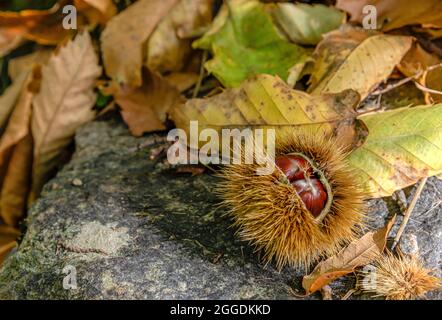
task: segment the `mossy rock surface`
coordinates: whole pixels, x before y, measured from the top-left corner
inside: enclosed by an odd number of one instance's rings
[[[17,250],[10,255],[0,270],[0,298],[9,299],[300,299],[290,294],[290,288],[302,292],[300,284],[304,271],[287,268],[278,273],[271,264],[264,266],[259,259],[259,253],[236,237],[232,222],[226,215],[214,193],[217,178],[209,174],[194,176],[177,173],[163,164],[161,159],[149,160],[150,151],[161,139],[157,134],[135,139],[118,119],[92,122],[79,130],[76,137],[76,151],[71,161],[46,185],[41,197],[31,209],[27,222],[27,231]],[[418,203],[404,235],[403,248],[416,249],[416,242],[421,256],[425,264],[440,271],[440,256],[442,244],[442,205],[431,209],[441,198],[442,182],[436,178],[431,178]],[[370,201],[370,227],[379,227],[400,208],[390,199]],[[351,276],[332,283],[334,298],[338,299],[354,286],[355,278]],[[72,268],[76,271],[77,289],[63,288],[63,280]],[[430,298],[442,298],[441,293],[431,293]],[[313,294],[309,299],[321,298],[319,294]],[[393,231],[393,236],[400,222],[399,218]],[[366,299],[367,295],[352,297]]]

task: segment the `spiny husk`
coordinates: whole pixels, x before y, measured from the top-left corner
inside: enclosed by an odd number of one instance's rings
[[[441,284],[440,279],[432,275],[432,270],[424,268],[418,257],[411,255],[403,255],[395,256],[390,252],[381,256],[373,263],[374,269],[370,273],[362,272],[365,276],[364,280],[361,283],[362,290],[367,293],[371,293],[378,297],[384,297],[388,300],[409,300],[423,297],[427,292],[441,288]]]
[[[238,229],[239,236],[255,245],[257,249],[264,251],[263,259],[268,262],[274,259],[279,269],[286,265],[306,268],[323,255],[328,256],[337,252],[346,244],[354,239],[364,220],[364,195],[356,183],[357,179],[345,160],[346,153],[334,138],[310,132],[294,132],[286,131],[276,138],[276,156],[291,153],[301,153],[310,158],[327,178],[333,194],[333,199],[329,212],[321,223],[317,223],[291,185],[284,182],[284,174],[277,166],[271,175],[256,175],[257,164],[236,164],[227,165],[221,174],[223,181],[218,187],[218,191],[228,207]],[[255,157],[255,161],[262,160]]]

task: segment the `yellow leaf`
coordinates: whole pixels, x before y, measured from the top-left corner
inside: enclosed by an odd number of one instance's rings
[[[312,96],[304,92],[291,89],[278,77],[262,74],[250,78],[242,83],[240,87],[226,90],[222,93],[212,97],[203,99],[190,99],[184,104],[173,108],[170,115],[176,126],[189,132],[189,121],[199,121],[199,129],[210,128],[220,130],[224,127],[276,127],[285,128],[289,126],[311,125],[318,129],[330,132],[338,128],[340,124],[349,121],[351,125],[355,115],[354,108],[359,101],[359,96],[356,92],[348,90],[338,94],[327,94],[319,96]]]
[[[404,36],[396,36],[380,34],[374,34],[365,30],[353,28],[347,25],[345,25],[338,30],[328,33],[318,45],[314,53],[314,58],[316,61],[311,78],[311,85],[307,91],[314,94],[325,93],[336,93],[349,88],[358,92],[363,100],[374,87],[387,78],[409,49],[412,43],[412,38]]]
[[[303,277],[302,285],[306,292],[306,294],[310,294],[320,289],[324,286],[338,278],[350,273],[354,271],[355,268],[369,264],[375,258],[382,253],[385,247],[388,235],[395,220],[395,216],[387,224],[386,226],[375,231],[371,231],[367,233],[359,239],[355,240],[337,254],[318,264],[310,274]]]
[[[143,46],[161,19],[168,13],[178,0],[141,0],[136,2],[114,17],[109,21],[101,36],[101,43],[103,54],[103,60],[106,72],[112,79],[118,83],[124,83],[132,87],[142,86],[142,78],[141,69],[143,62]]]
[[[402,108],[371,115],[361,116],[360,120],[368,127],[369,134],[364,144],[349,155],[348,159],[350,164],[359,171],[361,183],[365,188],[374,197],[390,196],[393,192],[413,184],[423,177],[436,175],[442,172],[442,104],[431,106],[423,105],[410,108]]]
[[[32,186],[30,198],[31,202],[37,197],[43,185],[53,173],[64,150],[71,142],[77,128],[83,124],[93,119],[95,114],[92,110],[96,97],[93,91],[95,81],[101,73],[101,69],[98,63],[98,58],[94,50],[91,39],[88,33],[84,32],[61,48],[57,55],[52,56],[48,62],[42,69],[42,79],[40,92],[35,97],[33,103],[33,111],[31,123],[32,134],[34,139],[34,160],[32,172]]]

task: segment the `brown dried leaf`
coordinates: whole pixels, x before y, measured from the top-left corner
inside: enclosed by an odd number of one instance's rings
[[[44,49],[42,48],[30,54],[14,58],[9,61],[8,68],[8,73],[12,81],[16,78],[23,73],[33,69],[37,65],[44,65],[49,59],[52,53],[52,50]]]
[[[0,27],[9,27],[31,28],[35,26],[49,16],[59,11],[63,4],[64,3],[56,3],[54,6],[46,10],[23,10],[19,12],[9,11],[0,11]]]
[[[422,47],[419,43],[414,43],[411,48],[403,58],[401,62],[398,66],[398,68],[402,73],[408,77],[412,76],[421,71],[423,71],[430,66],[437,64],[442,61],[439,57],[426,51]]]
[[[377,10],[377,20],[378,26],[384,31],[395,29],[406,25],[421,24],[430,27],[442,27],[442,2],[439,0],[408,0],[405,5],[403,0],[337,0],[336,7],[350,13],[351,17],[351,21],[356,21],[361,23],[365,15],[363,9],[364,6],[369,5],[374,5]]]
[[[16,240],[20,235],[20,232],[16,229],[8,226],[2,225],[0,225],[0,266],[10,251],[17,245]]]
[[[178,0],[140,0],[131,5],[109,21],[101,36],[101,44],[103,52],[103,60],[106,72],[115,82],[125,84],[132,87],[137,87],[142,85],[142,80],[143,46],[146,41],[162,18],[169,13],[172,7],[176,4]]]
[[[3,245],[0,245],[0,266],[6,258],[10,251],[14,249],[17,245],[17,242],[15,241],[11,241]]]
[[[0,98],[0,131],[2,132],[5,127],[17,101],[19,97],[22,90],[24,84],[29,75],[29,71],[27,71],[22,73],[13,80],[12,84],[8,87]]]
[[[195,30],[200,29],[209,25],[212,19],[212,14],[213,0],[180,0],[170,11],[166,17],[160,22],[150,37],[147,43],[147,49],[146,66],[151,70],[158,71],[162,73],[182,70],[192,51],[191,46],[191,39],[184,39],[180,34],[188,34]]]
[[[198,74],[189,72],[175,72],[169,74],[163,77],[168,81],[168,82],[177,88],[179,92],[183,92],[191,87],[195,84],[197,83],[199,76]]]
[[[167,118],[167,113],[171,107],[183,101],[177,88],[171,85],[156,72],[150,72],[144,68],[143,71],[143,85],[138,88],[132,88],[124,84],[118,85],[114,82],[109,90],[114,96],[115,101],[121,108],[121,113],[124,120],[129,127],[131,133],[135,136],[140,136],[145,132],[157,131],[166,129],[165,122]]]
[[[32,140],[30,133],[31,104],[34,96],[34,92],[30,90],[39,80],[40,73],[38,65],[27,78],[23,86],[19,97],[5,131],[0,140],[0,180],[1,184],[0,205],[0,216],[7,225],[16,226],[19,220],[23,215],[26,207],[29,186],[30,184],[29,178],[32,159]]]
[[[442,92],[442,68],[432,70],[426,73],[423,80],[423,85],[428,88],[440,92]],[[425,97],[427,105],[428,104],[433,104],[442,103],[442,94],[436,93],[424,92]]]
[[[20,219],[22,219],[26,211],[27,199],[31,183],[32,159],[32,152],[33,148],[32,143],[32,137],[29,133],[27,136],[17,143],[17,145],[13,148],[8,167],[1,187],[0,204],[0,215],[6,224],[12,226],[18,226]]]
[[[310,274],[303,277],[302,285],[306,292],[306,294],[310,294],[320,289],[324,286],[336,279],[352,272],[357,268],[368,264],[377,256],[381,254],[384,250],[389,232],[395,220],[394,216],[387,224],[386,226],[380,229],[366,233],[362,238],[355,240],[337,254],[318,264]]]
[[[74,0],[74,4],[78,11],[79,11],[86,16],[90,24],[94,25],[99,24],[105,25],[113,16],[115,16],[117,12],[117,8],[115,4],[114,4],[112,0]]]
[[[48,60],[51,50],[38,50],[31,54],[16,58],[10,60],[8,66],[8,73],[13,83],[8,87],[0,98],[0,132],[2,132],[12,111],[23,88],[23,85],[28,77],[29,74],[32,69],[39,64],[43,64]]]
[[[23,38],[20,33],[15,32],[10,30],[7,28],[0,28],[0,57],[7,55],[10,52],[19,46],[23,43]]]
[[[5,131],[0,140],[0,168],[3,169],[9,161],[10,151],[16,144],[27,136],[29,132],[29,123],[31,115],[31,105],[34,94],[34,92],[28,90],[31,83],[39,73],[40,72],[34,71],[32,75],[28,75],[21,91],[13,112],[12,113]]]
[[[55,45],[72,36],[76,30],[64,29],[62,23],[64,16],[62,9],[67,2],[66,0],[61,0],[51,8],[46,10],[23,10],[19,12],[12,12],[6,11],[0,12],[0,28],[4,29],[8,32],[13,32],[16,36],[20,36],[26,39],[38,42],[38,43],[46,45]]]
[[[419,72],[423,71],[432,66],[442,63],[442,59],[438,56],[425,50],[417,43],[416,43],[404,57],[398,67],[401,72],[408,77],[413,76]],[[418,80],[419,83],[425,87],[442,92],[442,68],[440,67],[424,73]],[[441,103],[442,101],[442,95],[426,92],[424,92],[425,100],[426,104]]]
[[[95,80],[101,73],[101,68],[98,64],[98,58],[94,50],[89,33],[85,32],[69,42],[59,50],[58,54],[51,57],[47,65],[42,68],[42,77],[41,90],[35,97],[33,103],[33,111],[31,123],[32,134],[34,139],[34,160],[32,172],[32,187],[30,197],[30,203],[38,196],[43,185],[52,174],[65,150],[70,143],[78,127],[94,118],[95,114],[92,110],[96,97],[93,91]]]

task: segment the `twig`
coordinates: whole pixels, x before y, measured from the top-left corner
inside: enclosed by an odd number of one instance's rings
[[[101,249],[97,248],[80,248],[82,247],[73,246],[61,241],[60,240],[57,244],[57,246],[67,251],[77,253],[96,253],[106,255],[108,255],[109,254],[105,251]]]
[[[428,88],[415,81],[414,82],[415,86],[419,89],[425,92],[436,94],[442,95],[442,91],[439,91],[434,89]]]
[[[371,95],[376,95],[383,94],[404,84],[412,80],[414,80],[418,78],[425,72],[427,72],[433,70],[437,68],[442,67],[442,63],[440,63],[428,67],[424,70],[419,71],[413,75],[409,77],[403,79],[393,84],[389,85],[385,88],[381,90],[377,90],[371,93]]]
[[[352,296],[353,294],[354,293],[358,291],[355,289],[351,289],[340,299],[342,300],[346,300]]]
[[[379,94],[376,100],[376,106],[375,108],[362,111],[358,111],[358,116],[366,115],[371,114],[380,113],[378,112],[383,112],[385,108],[381,105],[382,94]]]
[[[420,183],[417,188],[414,195],[412,200],[405,213],[404,212],[404,217],[402,222],[397,233],[393,242],[392,249],[392,250],[396,247],[409,220],[412,212],[423,189],[426,183],[428,177],[424,177],[426,178],[421,179]]]
[[[202,56],[201,60],[200,71],[199,75],[198,80],[194,89],[192,96],[192,98],[196,98],[200,90],[205,71],[204,70],[204,65],[207,59],[207,50],[204,50]]]

